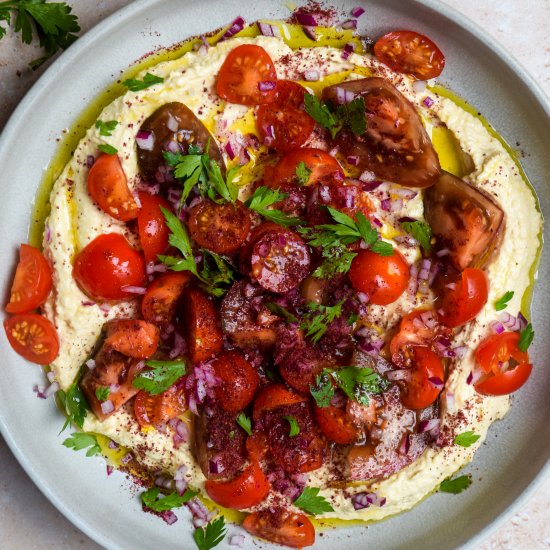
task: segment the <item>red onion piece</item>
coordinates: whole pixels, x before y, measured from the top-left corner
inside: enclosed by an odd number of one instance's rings
[[[348,43],[343,47],[342,58],[346,61],[355,50],[355,44],[353,43]]]
[[[155,137],[153,132],[144,131],[140,130],[137,134],[135,140],[136,138],[136,143],[139,148],[148,151],[152,151],[154,147],[155,143]]]
[[[406,200],[411,200],[415,198],[418,194],[417,192],[409,189],[407,189],[400,187],[393,187],[391,190],[392,193]]]
[[[268,91],[274,90],[276,87],[276,82],[272,81],[260,81],[258,84],[258,89],[263,92]]]
[[[109,476],[113,473],[114,469],[113,466],[107,464],[106,466],[106,470],[107,476]]]
[[[311,69],[304,72],[304,79],[307,81],[311,81],[311,82],[320,80],[320,74],[319,70],[315,69]]]
[[[490,325],[491,329],[497,334],[502,334],[505,330],[504,326],[503,325],[500,321],[492,321]]]
[[[119,449],[119,445],[113,440],[109,440],[108,447],[109,449],[113,450],[117,450]]]
[[[447,405],[447,409],[451,412],[453,412],[455,408],[455,397],[453,392],[447,391],[445,395],[445,397]]]
[[[102,402],[101,405],[101,410],[103,414],[107,415],[113,412],[114,410],[114,405],[112,401],[108,399],[108,400]]]
[[[369,507],[371,505],[370,504],[367,499],[367,493],[363,492],[352,496],[351,501],[353,506],[355,510],[361,510]]]
[[[168,525],[172,525],[177,522],[178,518],[172,510],[168,510],[161,513],[160,512],[160,516]]]
[[[89,168],[91,168],[95,162],[95,157],[92,155],[88,155],[87,158],[86,162],[86,166]]]
[[[355,93],[345,88],[340,87],[336,87],[336,97],[337,103],[342,104],[346,104],[352,102],[355,97]],[[348,52],[348,58],[350,54]]]
[[[121,459],[121,464],[125,465],[132,461],[133,459],[133,457],[132,453],[128,452],[128,453],[124,455]]]
[[[450,254],[450,250],[448,249],[442,249],[435,253],[437,257],[442,257],[446,256]]]
[[[430,97],[426,97],[423,101],[422,103],[428,108],[430,108],[434,103],[434,102]]]
[[[229,540],[230,547],[231,546],[239,548],[244,548],[245,536],[241,534],[237,534],[239,535],[233,535]]]
[[[173,115],[169,113],[169,116],[166,124],[168,129],[172,132],[177,132],[177,131],[179,127],[177,120],[173,117]]]
[[[359,158],[356,156],[348,156],[347,159],[347,161],[350,165],[357,166],[359,162]]]
[[[386,378],[391,381],[396,381],[403,380],[407,381],[410,380],[411,376],[411,371],[406,369],[399,369],[401,370],[390,371],[386,373]]]
[[[350,30],[356,30],[357,28],[357,20],[353,19],[350,19],[345,21],[339,26],[343,29]]]
[[[200,37],[204,47],[207,51],[209,49],[210,45],[208,41],[205,36],[206,35],[201,35]]]
[[[429,377],[428,380],[436,389],[441,390],[444,386],[444,384],[442,380],[438,377]]]
[[[93,359],[88,359],[85,364],[91,370],[95,368],[96,364],[95,360]]]
[[[258,25],[260,31],[262,35],[272,37],[280,37],[280,32],[278,26],[273,25],[261,22],[259,22]]]
[[[436,430],[436,429],[439,430],[440,423],[440,419],[434,418],[427,420],[423,420],[419,423],[418,430],[419,433],[423,433]]]
[[[225,146],[225,151],[231,160],[233,160],[234,159],[236,155],[232,147],[231,140],[229,140]]]
[[[232,22],[230,26],[220,39],[220,42],[224,41],[233,36],[239,32],[243,29],[246,23],[244,19],[240,15]]]
[[[296,19],[299,24],[303,26],[314,27],[318,26],[317,20],[316,19],[314,15],[307,13],[299,12],[294,14]]]
[[[398,449],[398,453],[403,455],[407,455],[409,451],[410,447],[410,438],[409,433],[406,433],[403,437],[400,444]]]
[[[147,289],[144,287],[135,286],[129,285],[128,285],[121,287],[121,290],[132,294],[143,295],[145,294]]]
[[[316,31],[315,26],[311,26],[303,25],[302,28],[307,37],[311,39],[313,41],[317,41],[318,37]]]
[[[361,15],[365,13],[365,9],[360,6],[356,6],[351,10],[351,14],[352,16],[357,18],[361,16]]]

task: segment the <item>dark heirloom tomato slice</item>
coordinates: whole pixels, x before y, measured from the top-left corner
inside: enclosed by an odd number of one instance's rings
[[[5,330],[8,340],[14,351],[29,361],[42,365],[46,365],[50,363],[57,357],[59,350],[59,342],[56,330],[53,324],[42,316],[34,313],[17,314],[5,320],[4,325]]]
[[[376,58],[396,72],[410,74],[421,80],[427,80],[440,75],[445,65],[445,58],[440,49],[427,37],[414,31],[401,30],[391,32],[378,39],[374,46],[374,51]]]
[[[346,399],[343,399],[341,405],[330,405],[326,407],[321,407],[315,406],[315,415],[320,428],[324,435],[330,440],[339,444],[347,445],[356,441],[361,433],[347,413]]]
[[[221,380],[221,384],[215,388],[215,394],[218,402],[222,408],[228,412],[235,412],[242,411],[251,403],[253,399],[259,384],[259,377],[256,370],[252,366],[239,352],[233,350],[220,353],[212,362],[212,366],[217,377]]]
[[[184,289],[179,305],[179,315],[183,328],[184,337],[186,341],[189,358],[193,364],[210,359],[214,355],[222,350],[223,344],[223,337],[219,311],[211,299],[199,289],[192,287]]]
[[[138,213],[138,207],[128,187],[127,179],[117,155],[101,154],[95,161],[90,169],[87,182],[89,192],[92,198],[99,206],[102,210],[114,218],[118,220],[126,222],[136,218]]]
[[[239,475],[234,479],[227,481],[219,481],[207,480],[205,484],[205,490],[208,495],[213,501],[221,506],[228,508],[241,510],[260,504],[267,496],[270,490],[271,486],[258,464],[254,462]]]
[[[229,203],[223,204],[217,204],[209,200],[206,200],[197,204],[191,209],[189,223],[189,230],[194,241],[200,246],[218,254],[229,254],[235,252],[243,245],[250,231],[251,222],[249,210],[238,201],[235,205]]]
[[[178,381],[161,394],[153,395],[144,390],[138,392],[134,404],[134,412],[137,420],[141,427],[164,423],[183,414],[187,409],[185,393],[185,387],[183,381]]]
[[[216,87],[216,91],[220,97],[230,102],[245,105],[257,105],[271,102],[275,97],[275,86],[277,82],[277,76],[275,68],[269,55],[262,47],[255,45],[241,45],[232,50],[227,56],[219,72]],[[265,92],[261,89],[265,87]]]
[[[161,106],[145,120],[140,128],[140,132],[151,136],[153,147],[145,149],[137,146],[139,171],[147,182],[154,183],[159,182],[163,183],[165,179],[159,169],[166,170],[166,165],[163,153],[167,151],[177,151],[187,155],[189,145],[198,146],[200,150],[204,151],[209,143],[208,153],[211,158],[218,163],[223,173],[225,169],[222,155],[216,141],[197,117],[186,105],[178,102],[172,102]]]
[[[309,273],[310,257],[308,247],[298,235],[289,231],[274,231],[262,235],[253,246],[251,257],[251,274],[264,289],[278,293],[284,293],[298,286]]]
[[[48,296],[52,286],[52,278],[51,269],[49,264],[42,253],[35,247],[25,244],[21,244],[20,248],[19,261],[10,293],[10,300],[5,309],[9,313],[26,313],[36,308],[44,303]]]
[[[128,319],[117,319],[109,322],[106,326],[106,339],[104,345],[121,353],[129,357],[141,359],[146,359],[152,356],[157,350],[159,339],[159,330],[155,325],[142,320]]]
[[[181,272],[168,271],[162,274],[149,285],[143,298],[141,308],[142,314],[145,320],[151,323],[162,325],[170,323],[173,319],[176,308],[177,302],[185,286],[189,283],[192,278],[191,273],[187,271]]]
[[[244,520],[243,525],[244,529],[253,535],[257,536],[272,542],[293,548],[301,548],[314,545],[315,539],[315,532],[314,527],[309,519],[304,514],[292,512],[282,508],[269,508],[248,515]]]
[[[504,212],[491,196],[445,171],[433,187],[426,192],[424,197],[425,217],[438,241],[438,246],[449,251],[447,258],[460,272],[467,267],[476,267],[483,268],[490,260],[501,241],[505,225]]]
[[[170,232],[168,228],[160,207],[164,208],[171,212],[171,205],[164,199],[157,195],[152,195],[146,192],[141,192],[139,195],[140,206],[137,218],[138,228],[140,240],[146,262],[157,261],[157,256],[166,252],[169,244],[168,240]]]
[[[345,129],[335,138],[342,155],[358,157],[358,169],[372,171],[379,178],[410,187],[428,187],[434,184],[441,172],[438,157],[414,107],[392,84],[381,78],[373,77],[343,83],[325,88],[323,92],[323,99],[333,104],[338,104],[339,88],[364,98],[367,130],[363,136],[358,136]]]
[[[261,136],[264,142],[279,152],[287,152],[300,147],[307,141],[315,126],[315,121],[305,110],[304,103],[305,89],[295,82],[283,80],[277,83],[275,100],[258,108],[257,115],[257,125]]]
[[[122,289],[126,286],[142,286],[145,281],[145,263],[142,255],[129,245],[126,239],[120,234],[110,233],[98,236],[83,249],[76,257],[73,268],[73,277],[83,292],[95,300],[121,300],[129,298],[131,294]]]
[[[349,274],[350,279],[355,290],[367,294],[371,303],[378,305],[386,305],[397,300],[406,289],[409,282],[409,267],[404,257],[395,249],[392,256],[382,256],[369,250],[363,250],[353,259]]]

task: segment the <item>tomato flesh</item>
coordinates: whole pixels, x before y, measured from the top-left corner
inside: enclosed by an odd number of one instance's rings
[[[306,401],[306,398],[288,390],[283,384],[271,384],[263,389],[257,396],[254,403],[253,414],[253,419],[258,420],[264,411],[268,411],[281,406],[297,404]]]
[[[157,395],[153,395],[142,389],[136,396],[134,404],[134,412],[139,424],[141,427],[165,423],[172,419],[177,417],[184,413],[187,409],[184,384],[177,382],[162,393]]]
[[[107,325],[107,337],[104,345],[113,349],[126,356],[141,359],[146,359],[152,356],[156,352],[159,341],[159,329],[154,325],[145,321],[129,319],[124,319],[120,320],[114,320]]]
[[[157,195],[152,195],[146,192],[141,192],[138,196],[141,205],[137,217],[138,228],[141,244],[146,262],[153,262],[157,261],[157,256],[166,252],[169,244],[168,240],[170,232],[168,228],[160,207],[164,208],[171,212],[171,207],[168,201]]]
[[[359,435],[359,431],[347,414],[345,400],[342,406],[330,405],[326,407],[321,407],[315,406],[315,413],[318,425],[325,436],[330,440],[342,445],[346,445],[355,442]]]
[[[141,309],[143,317],[146,321],[160,325],[164,325],[171,322],[173,319],[178,300],[183,290],[192,278],[191,273],[186,271],[180,272],[169,271],[162,274],[149,285],[142,301]]]
[[[14,351],[29,361],[35,363],[42,365],[46,365],[52,362],[57,357],[59,350],[59,339],[54,325],[48,320],[40,315],[32,313],[17,314],[5,320],[4,325],[5,330],[8,340]]]
[[[35,247],[25,244],[21,244],[20,249],[20,258],[16,270],[10,293],[10,300],[6,307],[6,311],[10,313],[25,313],[37,308],[45,302],[50,292],[52,285],[52,278],[51,269],[49,264],[42,253]]]

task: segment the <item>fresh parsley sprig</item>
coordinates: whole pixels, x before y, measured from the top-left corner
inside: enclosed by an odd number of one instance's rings
[[[155,512],[161,513],[172,509],[180,507],[198,494],[198,492],[188,489],[181,496],[175,491],[163,497],[159,498],[160,490],[157,486],[144,492],[140,495],[142,503],[145,507]]]
[[[409,221],[400,223],[403,230],[412,236],[429,255],[432,249],[431,238],[432,240],[432,230],[430,226],[426,223],[421,221]]]
[[[320,489],[317,487],[305,487],[300,496],[295,500],[293,504],[307,513],[311,515],[315,515],[327,512],[333,512],[334,510],[331,504],[323,496],[319,496]]]
[[[313,271],[312,276],[316,278],[323,278],[327,279],[339,274],[347,273],[350,269],[352,261],[357,255],[357,253],[350,251],[345,245],[340,245],[338,246],[326,247],[322,248],[321,254],[324,259],[322,263]]]
[[[102,152],[109,155],[113,155],[117,154],[118,150],[118,149],[113,146],[109,144],[98,144],[98,149]]]
[[[479,440],[481,436],[476,434],[472,431],[467,431],[457,435],[454,439],[454,443],[461,446],[465,447],[469,447]]]
[[[439,488],[439,492],[443,492],[447,493],[456,494],[460,493],[466,489],[470,486],[472,482],[471,478],[467,475],[463,475],[453,479],[446,479],[441,483]]]
[[[158,84],[164,82],[164,78],[154,75],[150,73],[146,73],[142,80],[136,79],[127,79],[122,82],[123,85],[127,87],[130,91],[137,92],[145,89],[153,85]]]
[[[226,533],[225,520],[224,516],[220,516],[209,523],[204,527],[200,527],[195,530],[193,537],[199,550],[210,550],[218,545],[224,538]]]
[[[114,120],[106,121],[96,120],[95,126],[99,131],[100,136],[108,136],[108,137],[112,136],[112,133],[117,126],[118,122]]]
[[[82,367],[79,371],[73,382],[66,392],[62,390],[56,391],[56,399],[60,408],[68,416],[62,428],[60,433],[64,431],[71,423],[81,429],[83,428],[84,421],[89,410],[89,405],[80,387],[80,381],[85,371],[85,367]]]
[[[75,451],[79,451],[84,449],[88,449],[85,456],[90,457],[101,453],[101,449],[95,436],[91,434],[80,432],[76,432],[63,441],[63,445],[68,448],[71,448]]]
[[[534,331],[531,323],[528,323],[526,327],[520,332],[520,336],[518,344],[518,348],[523,352],[526,352],[530,346],[534,338]]]
[[[10,0],[0,2],[0,22],[5,21],[10,24],[12,14],[16,16],[14,26],[14,32],[21,32],[22,43],[31,44],[35,32],[41,47],[45,49],[46,55],[33,61],[29,65],[34,70],[56,53],[60,49],[66,49],[78,38],[74,33],[80,31],[77,17],[71,14],[72,8],[65,2],[54,2],[48,3],[44,0]],[[5,36],[7,29],[0,25],[0,39]]]
[[[108,400],[110,393],[110,388],[106,386],[98,386],[95,391],[95,394],[98,400],[98,401],[103,402],[107,400]]]
[[[298,184],[304,186],[308,184],[312,170],[308,168],[304,161],[300,161],[296,167],[295,172],[296,176],[296,180]]]
[[[169,388],[180,378],[184,375],[186,371],[184,360],[166,361],[158,361],[150,360],[145,363],[152,370],[142,371],[133,379],[132,385],[137,388],[145,390],[151,395],[157,395],[164,392]]]
[[[219,298],[224,296],[227,292],[234,279],[234,268],[226,258],[215,253],[205,249],[200,249],[203,256],[203,267],[200,273],[201,286],[205,291],[214,296]]]
[[[262,186],[257,188],[251,196],[244,203],[248,208],[256,212],[266,219],[285,227],[295,226],[304,223],[298,218],[292,217],[280,210],[269,208],[274,204],[285,199],[288,195],[280,192],[278,189],[272,189]]]
[[[282,417],[288,422],[290,427],[289,432],[289,437],[293,437],[299,434],[300,432],[300,428],[298,423],[295,417],[291,415],[286,415]]]
[[[311,302],[308,303],[309,312],[303,316],[300,326],[301,329],[306,331],[305,336],[310,338],[313,343],[315,344],[321,339],[328,329],[328,325],[341,316],[342,312],[342,306],[345,300],[343,300],[332,306],[327,306]]]
[[[236,420],[237,424],[246,431],[246,433],[250,436],[252,435],[251,420],[244,412],[242,412],[237,416]]]
[[[495,302],[495,310],[497,311],[501,311],[507,308],[508,302],[512,299],[514,295],[514,291],[507,291],[502,297]]]

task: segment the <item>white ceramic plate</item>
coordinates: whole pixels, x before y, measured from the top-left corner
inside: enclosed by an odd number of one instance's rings
[[[245,3],[231,0],[139,0],[111,16],[79,40],[52,65],[18,107],[0,138],[0,153],[2,206],[0,254],[4,268],[0,272],[0,288],[7,289],[12,275],[6,267],[13,264],[20,241],[25,243],[36,190],[57,147],[56,139],[92,99],[135,60],[151,50],[224,25],[240,14],[250,21],[263,17],[287,18],[288,10],[277,0]],[[459,496],[436,494],[408,513],[365,529],[357,527],[332,531],[318,537],[317,548],[378,548],[391,549],[472,547],[511,513],[510,506],[526,497],[550,458],[550,377],[546,371],[549,366],[550,340],[543,338],[550,326],[549,288],[550,263],[546,254],[542,259],[534,303],[533,322],[538,335],[531,354],[536,367],[527,386],[517,395],[511,414],[492,429],[469,470],[473,474],[474,484]],[[142,513],[139,500],[119,472],[107,479],[103,459],[89,459],[60,445],[66,435],[57,435],[63,419],[52,403],[36,399],[30,388],[39,380],[39,373],[16,356],[2,337],[2,382],[0,386],[0,429],[12,451],[35,483],[61,512],[98,543],[109,548],[194,548],[187,511],[179,511],[180,521],[169,527],[158,518]],[[370,0],[363,3],[368,13],[360,18],[361,31],[373,36],[398,28],[410,28],[429,35],[446,54],[447,64],[441,82],[477,107],[509,143],[519,142],[528,155],[522,162],[539,195],[543,210],[550,215],[550,194],[547,182],[550,166],[547,145],[550,141],[550,105],[541,91],[520,66],[468,20],[433,0]],[[333,4],[348,13],[358,1],[334,0]],[[257,545],[248,537],[247,549]],[[230,526],[230,533],[238,532],[238,527]]]

